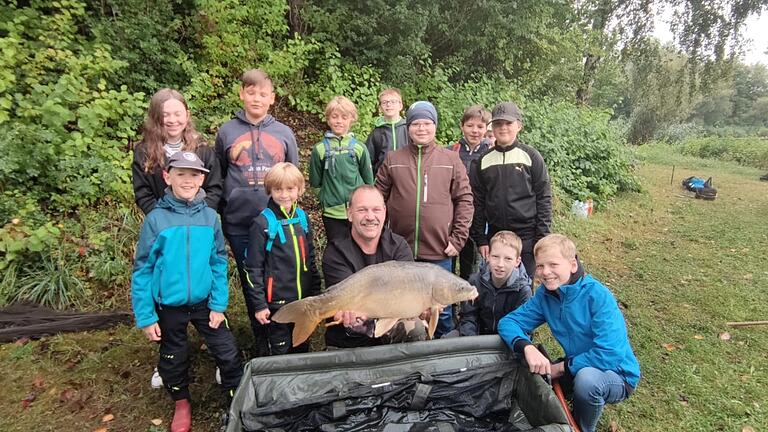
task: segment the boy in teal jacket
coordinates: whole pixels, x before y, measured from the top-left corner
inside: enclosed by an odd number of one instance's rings
[[[187,327],[191,323],[203,337],[220,370],[223,387],[232,395],[242,376],[242,365],[235,339],[229,329],[224,313],[228,304],[227,258],[222,232],[217,213],[205,204],[205,192],[200,189],[207,171],[194,152],[177,152],[168,161],[164,175],[168,188],[165,195],[147,216],[142,227],[136,252],[132,281],[132,303],[137,325],[149,340],[160,344],[158,371],[166,388],[176,405],[171,428],[171,432],[185,432],[191,429],[191,414],[188,369]]]
[[[363,184],[373,185],[374,180],[369,153],[365,145],[357,141],[354,134],[350,132],[350,127],[358,118],[355,105],[346,97],[336,96],[326,105],[325,116],[330,130],[325,133],[323,139],[313,147],[310,160],[309,175],[310,185],[314,188],[319,188],[319,199],[323,210],[322,219],[328,241],[349,235],[350,224],[347,218],[347,210],[350,194],[354,189]]]
[[[524,356],[531,372],[562,379],[567,384],[572,382],[574,418],[583,432],[595,431],[605,403],[619,403],[631,395],[640,380],[640,367],[629,341],[624,318],[613,295],[604,285],[583,271],[576,257],[576,248],[571,240],[561,234],[551,234],[542,238],[535,246],[536,273],[542,284],[530,300],[503,318],[499,324],[499,335],[515,352]],[[531,342],[528,335],[544,323],[548,324],[553,335],[565,352],[565,358],[552,364]],[[570,385],[564,385],[567,391]]]

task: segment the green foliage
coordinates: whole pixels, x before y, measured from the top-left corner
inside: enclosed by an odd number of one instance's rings
[[[44,9],[34,1],[29,8],[0,7],[0,16],[5,18],[0,26],[0,48],[3,52],[1,69],[15,71],[2,80],[0,99],[10,100],[10,109],[0,113],[0,191],[23,191],[47,212],[69,211],[107,197],[125,201],[130,195],[129,159],[126,147],[136,125],[140,120],[145,106],[142,94],[130,94],[124,86],[118,90],[109,89],[111,81],[126,64],[111,58],[110,47],[85,41],[76,31],[84,18],[83,3],[76,1],[62,1]],[[0,223],[7,223],[9,214],[5,214]]]
[[[735,162],[741,165],[759,168],[768,168],[768,140],[754,137],[748,138],[706,137],[708,138],[697,138],[686,140],[679,145],[680,151],[684,154],[704,158]]]
[[[192,0],[104,0],[99,2],[89,2],[86,21],[86,29],[92,34],[96,42],[120,48],[112,51],[113,57],[130,65],[114,80],[117,85],[125,85],[131,90],[152,94],[162,87],[181,88],[188,84],[189,76],[182,66],[189,52],[196,48],[195,29],[190,26],[195,8]]]
[[[51,247],[58,242],[60,235],[60,230],[50,222],[37,228],[31,228],[22,223],[19,219],[14,219],[12,222],[0,229],[0,253],[2,253],[2,261],[0,261],[0,270],[6,269],[12,265],[19,262],[23,262],[24,258],[30,258],[30,255],[36,255]]]

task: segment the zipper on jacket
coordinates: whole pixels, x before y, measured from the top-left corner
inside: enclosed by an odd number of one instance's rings
[[[425,172],[424,177],[424,195],[423,202],[426,203],[427,203],[428,195],[428,176]]]
[[[419,238],[420,212],[420,203],[421,199],[420,195],[421,191],[421,157],[422,147],[417,145],[418,152],[417,159],[417,165],[416,182],[417,180],[416,191],[417,192],[416,201],[415,229],[414,238],[414,259],[417,259],[418,255]]]
[[[191,258],[190,247],[191,249],[190,240],[190,229],[191,231],[189,220],[189,209],[187,209],[187,213],[188,219],[186,229],[186,247],[187,269],[187,285],[188,291],[187,304],[191,304],[191,296],[192,292],[191,283]]]
[[[296,282],[298,299],[302,299],[301,274],[302,267],[301,264],[301,258],[299,248],[299,246],[293,224],[288,224],[289,229],[292,239],[293,247],[294,251],[296,274]],[[286,217],[289,218],[294,217],[296,213],[295,210],[296,207],[294,205],[294,210],[290,216],[281,206],[281,210]]]
[[[396,132],[395,125],[397,123],[390,123],[390,124],[392,135],[393,150],[397,150],[398,149],[397,144]]]

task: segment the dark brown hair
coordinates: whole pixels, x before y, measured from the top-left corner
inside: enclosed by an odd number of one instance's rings
[[[155,93],[150,100],[147,116],[142,127],[142,139],[146,148],[146,158],[144,162],[144,172],[151,172],[157,167],[163,167],[165,160],[165,151],[163,147],[167,139],[163,125],[163,106],[165,102],[174,99],[181,102],[189,114],[189,107],[183,95],[178,91],[168,88],[163,88]],[[188,122],[182,134],[183,144],[182,151],[195,152],[203,142],[202,136],[197,132],[190,114]]]

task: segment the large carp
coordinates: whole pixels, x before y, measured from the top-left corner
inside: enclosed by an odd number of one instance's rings
[[[476,288],[452,273],[434,264],[410,262],[391,261],[366,267],[333,286],[319,296],[308,297],[288,304],[279,309],[272,317],[274,321],[282,323],[294,322],[293,346],[297,346],[309,338],[315,328],[322,320],[333,316],[339,311],[353,311],[379,320],[376,327],[377,337],[393,326],[398,319],[417,317],[427,309],[431,310],[428,332],[431,339],[437,324],[438,308],[463,301],[475,299],[478,294]]]

